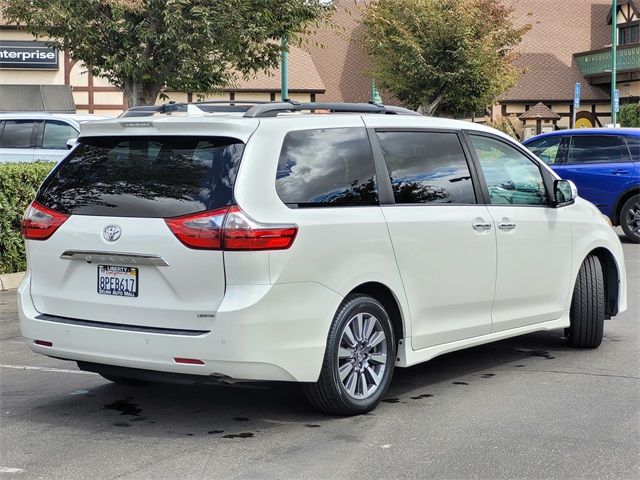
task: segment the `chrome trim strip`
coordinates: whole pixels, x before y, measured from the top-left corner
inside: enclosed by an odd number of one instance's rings
[[[157,255],[140,254],[132,253],[95,251],[87,250],[65,250],[59,258],[64,259],[82,261],[89,263],[105,263],[109,264],[138,265],[169,266],[169,262]]]

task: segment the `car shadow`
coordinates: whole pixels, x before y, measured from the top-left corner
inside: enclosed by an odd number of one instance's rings
[[[349,419],[327,415],[313,409],[306,401],[300,385],[289,383],[239,384],[231,386],[202,385],[192,386],[165,384],[119,385],[104,381],[98,377],[88,377],[88,386],[83,389],[40,397],[39,404],[23,412],[25,421],[89,431],[99,428],[118,431],[129,434],[175,438],[189,436],[232,438],[247,438],[286,425],[297,425],[304,428],[316,428],[340,421],[362,422],[372,415],[384,414],[384,407],[363,416]],[[528,366],[529,362],[548,360],[559,357],[571,350],[565,346],[561,331],[535,333],[440,356],[426,363],[404,369],[396,369],[393,382],[382,403],[405,403],[410,400],[433,396],[429,392],[435,388],[439,393],[478,380],[515,372]]]

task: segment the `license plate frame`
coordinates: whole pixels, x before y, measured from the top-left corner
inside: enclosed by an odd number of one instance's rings
[[[124,297],[138,297],[139,291],[139,270],[137,267],[106,265],[97,265],[97,293],[104,295]],[[101,278],[104,279],[101,285]]]

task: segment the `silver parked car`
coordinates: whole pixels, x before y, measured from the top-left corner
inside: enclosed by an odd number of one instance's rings
[[[104,116],[86,115],[56,114],[41,112],[23,112],[21,113],[0,113],[0,163],[13,162],[32,162],[36,161],[49,162],[62,160],[68,152],[67,142],[71,139],[75,139],[79,134],[81,122],[109,118]]]

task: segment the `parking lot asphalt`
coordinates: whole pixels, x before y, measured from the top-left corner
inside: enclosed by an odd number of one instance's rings
[[[631,479],[640,477],[640,246],[624,242],[629,286],[629,311],[605,323],[605,337],[599,349],[579,351],[565,347],[561,331],[532,334],[442,356],[430,362],[407,369],[398,369],[386,400],[372,413],[352,418],[331,417],[312,410],[297,385],[271,384],[262,386],[198,387],[169,385],[117,386],[93,374],[79,372],[75,364],[32,354],[21,339],[17,320],[15,291],[0,292],[0,476],[13,479],[111,479],[361,478],[512,479],[520,478]]]

